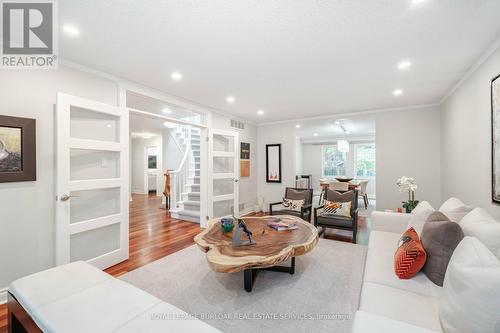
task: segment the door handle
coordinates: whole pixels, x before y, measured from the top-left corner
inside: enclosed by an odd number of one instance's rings
[[[233,179],[235,183],[239,182],[239,179],[235,178]]]
[[[78,196],[63,194],[65,195],[63,195],[60,197],[60,201],[64,201],[63,202],[70,200],[69,199],[73,197],[78,197]]]

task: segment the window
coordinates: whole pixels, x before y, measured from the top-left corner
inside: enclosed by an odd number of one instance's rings
[[[322,146],[322,177],[329,177],[342,176],[346,175],[346,162],[347,154],[342,152],[338,152],[337,146]]]
[[[362,144],[355,144],[355,177],[374,177],[376,173],[376,148],[375,143],[366,143]]]

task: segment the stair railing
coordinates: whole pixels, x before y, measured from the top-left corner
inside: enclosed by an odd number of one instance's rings
[[[170,171],[171,177],[171,202],[170,211],[178,211],[180,207],[181,202],[183,201],[182,194],[188,182],[189,178],[189,165],[191,153],[191,132],[189,126],[181,126],[180,129],[181,133],[180,134],[185,144],[185,150],[181,161],[178,168],[174,171]]]

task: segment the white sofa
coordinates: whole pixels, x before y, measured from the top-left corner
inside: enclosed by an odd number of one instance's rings
[[[428,279],[422,271],[415,277],[409,280],[401,280],[394,274],[394,256],[401,234],[406,230],[411,214],[380,212],[373,212],[371,216],[372,228],[370,235],[359,309],[361,313],[356,314],[354,332],[369,332],[360,328],[367,324],[372,327],[371,322],[385,325],[390,322],[377,317],[387,318],[396,321],[397,326],[405,323],[413,326],[411,329],[407,328],[403,330],[400,328],[394,331],[401,332],[442,332],[438,312],[438,302],[443,288],[436,285]],[[386,326],[381,326],[381,331],[387,332]]]
[[[219,332],[218,330],[199,320],[193,318],[181,310],[127,283],[117,279],[84,262],[79,261],[30,275],[14,281],[9,288],[9,293],[22,307],[35,323],[43,332],[49,333],[128,332],[146,332],[150,333],[177,332]]]
[[[414,333],[443,332],[442,323],[439,310],[440,302],[444,295],[444,290],[430,281],[422,271],[413,278],[408,280],[401,280],[394,274],[394,254],[397,248],[397,244],[402,234],[407,228],[411,218],[416,215],[385,212],[373,212],[371,216],[372,228],[370,235],[359,309],[354,318],[353,333],[376,333],[405,332]],[[478,208],[479,214],[475,211],[470,214],[470,220],[478,221],[488,214]],[[495,249],[486,244],[489,243],[487,238],[478,237],[496,256],[500,239],[496,240]],[[468,231],[464,235],[477,237],[481,233]],[[496,222],[490,217],[486,217],[488,223]],[[496,233],[500,230],[499,224],[495,226]],[[500,261],[500,251],[497,257]],[[500,321],[496,324],[500,326]]]

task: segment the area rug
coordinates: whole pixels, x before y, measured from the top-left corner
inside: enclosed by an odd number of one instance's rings
[[[325,239],[321,239],[318,244],[310,253],[296,258],[296,269],[294,275],[279,272],[261,271],[256,278],[252,293],[248,293],[243,288],[243,273],[224,274],[212,271],[206,261],[205,254],[194,245],[124,275],[120,278],[191,314],[224,332],[334,332],[350,332],[354,313],[358,309],[366,252],[365,246]]]

